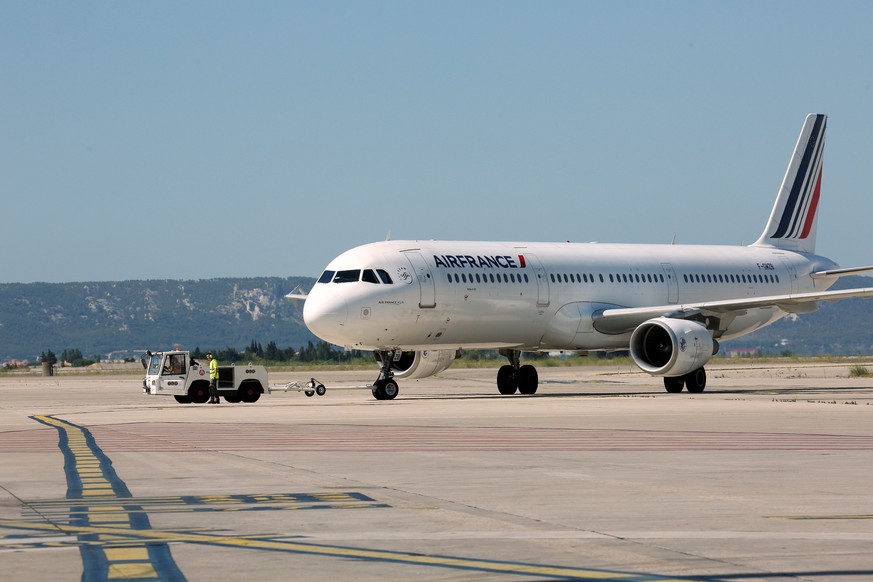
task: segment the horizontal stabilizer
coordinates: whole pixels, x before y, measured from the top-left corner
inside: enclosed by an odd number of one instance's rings
[[[851,275],[859,275],[865,273],[873,272],[873,266],[867,266],[865,267],[859,267],[845,268],[822,271],[815,272],[810,275],[813,279],[839,277]]]

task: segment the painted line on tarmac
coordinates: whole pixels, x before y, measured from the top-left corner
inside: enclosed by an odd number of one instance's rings
[[[187,543],[222,547],[284,552],[470,571],[576,580],[666,581],[679,579],[659,575],[436,555],[308,543],[279,539],[286,536],[233,536],[185,531],[153,530],[143,505],[133,497],[88,429],[52,416],[32,416],[34,420],[57,429],[59,436],[59,447],[64,457],[67,488],[66,501],[54,504],[57,508],[69,506],[67,519],[57,519],[50,522],[40,519],[0,520],[0,528],[41,532],[47,536],[36,544],[32,536],[14,535],[21,547],[61,547],[78,546],[83,560],[83,579],[101,581],[117,579],[177,581],[186,580],[171,556],[169,543]],[[283,494],[267,495],[252,496],[217,495],[183,498],[161,498],[161,502],[206,504],[275,502]],[[333,502],[353,500],[365,506],[370,498],[362,494],[344,493],[330,496]],[[311,494],[292,494],[291,500],[319,499]]]
[[[34,420],[57,429],[59,436],[59,447],[63,455],[67,487],[66,498],[72,502],[69,508],[69,525],[50,524],[51,529],[74,528],[83,563],[82,580],[106,581],[120,578],[144,580],[181,581],[185,579],[175,562],[166,543],[147,543],[140,539],[138,543],[116,548],[104,546],[102,534],[97,531],[89,533],[88,529],[100,530],[102,526],[119,532],[150,530],[151,526],[147,515],[140,506],[130,502],[132,495],[123,480],[117,475],[110,460],[97,445],[88,429],[51,416],[32,416]],[[105,501],[110,501],[113,511],[106,511]]]
[[[663,576],[626,572],[509,562],[371,549],[313,544],[294,541],[286,541],[197,533],[190,533],[154,530],[137,530],[107,526],[57,525],[19,520],[0,520],[0,527],[46,531],[83,536],[106,536],[112,538],[137,540],[142,542],[185,543],[273,551],[377,561],[495,573],[579,580],[604,580],[676,582],[682,579]]]

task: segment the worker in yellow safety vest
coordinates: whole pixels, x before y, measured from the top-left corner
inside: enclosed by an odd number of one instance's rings
[[[211,353],[207,353],[207,358],[209,361],[209,377],[210,379],[209,388],[210,397],[209,404],[220,404],[217,388],[218,376],[218,363]]]

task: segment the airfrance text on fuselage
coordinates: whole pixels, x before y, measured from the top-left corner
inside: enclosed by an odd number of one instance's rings
[[[525,261],[523,255],[518,255],[518,260],[511,256],[507,255],[480,256],[460,255],[433,255],[434,260],[436,267],[452,268],[499,268],[510,269],[525,268]]]

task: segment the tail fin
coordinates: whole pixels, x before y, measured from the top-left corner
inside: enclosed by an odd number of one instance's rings
[[[809,114],[802,129],[765,230],[754,246],[767,246],[808,253],[815,252],[817,213],[821,184],[824,141],[827,117],[822,114]]]

